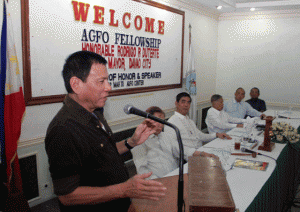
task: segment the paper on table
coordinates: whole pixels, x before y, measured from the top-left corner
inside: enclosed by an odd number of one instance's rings
[[[226,171],[230,169],[232,165],[228,161],[229,157],[230,159],[231,153],[230,147],[226,147],[224,148],[208,148],[203,151],[218,156],[219,160],[221,163],[223,170]]]
[[[296,111],[280,111],[278,114],[280,119],[281,118],[287,118],[296,119],[300,119],[300,113]]]
[[[246,137],[247,135],[246,129],[244,128],[234,128],[228,132],[227,133],[228,135],[233,136],[242,137]]]
[[[247,130],[244,128],[233,128],[233,129],[227,132],[227,134],[231,136],[242,137],[248,137]],[[251,132],[252,137],[253,136],[257,136],[262,133],[260,132],[262,131],[252,130]]]
[[[252,149],[256,147],[258,145],[258,141],[253,142],[255,143],[247,143],[245,144],[244,142],[243,146],[248,149]]]
[[[259,120],[258,122],[257,120],[257,125],[261,125],[265,126],[266,124],[266,120]]]

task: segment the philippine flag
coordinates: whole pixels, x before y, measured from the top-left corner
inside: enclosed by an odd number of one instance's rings
[[[26,200],[22,191],[22,186],[19,163],[18,160],[17,151],[18,141],[20,137],[22,120],[25,112],[25,104],[20,76],[20,72],[17,57],[13,34],[11,18],[8,12],[6,0],[3,0],[3,19],[1,39],[1,61],[0,84],[0,105],[0,126],[1,156],[0,160],[1,170],[4,166],[6,170],[6,180],[3,180],[7,188],[8,195],[6,198],[6,205],[4,211],[29,211],[29,206],[27,200]]]

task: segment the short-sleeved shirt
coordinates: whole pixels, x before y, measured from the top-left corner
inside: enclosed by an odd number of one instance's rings
[[[112,133],[101,112],[95,110],[93,114],[88,111],[68,96],[65,97],[64,105],[49,125],[45,141],[46,151],[48,155],[50,170],[54,187],[54,193],[57,195],[66,195],[72,192],[79,186],[99,187],[103,187],[124,182],[129,178],[127,170],[121,157],[118,152],[115,142],[111,139]],[[130,198],[124,198],[94,205],[83,205],[65,206],[61,205],[61,211],[127,211],[130,204]],[[102,127],[99,121],[105,126],[105,131]]]
[[[250,99],[246,101],[248,103],[255,109],[258,111],[264,111],[262,112],[266,111],[266,105],[264,100],[258,99]]]

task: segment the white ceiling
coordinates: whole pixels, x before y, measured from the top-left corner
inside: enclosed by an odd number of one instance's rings
[[[219,13],[230,12],[249,12],[250,8],[254,7],[256,12],[257,11],[262,11],[279,10],[283,10],[300,9],[300,0],[193,0],[203,5],[213,9],[219,12]],[[215,8],[220,5],[224,7],[220,11]]]

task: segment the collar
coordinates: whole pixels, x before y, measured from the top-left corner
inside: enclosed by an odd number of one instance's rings
[[[257,98],[251,98],[250,101],[255,102],[259,101],[259,99]]]
[[[110,136],[112,135],[112,132],[106,120],[103,115],[103,108],[98,108],[93,111],[93,113],[98,117],[95,117],[92,113],[88,111],[78,103],[74,100],[68,95],[65,98],[64,103],[71,115],[71,118],[84,125],[88,125],[91,122],[98,122],[100,119],[100,122],[104,125],[105,129],[106,130],[101,129],[105,132]]]
[[[236,101],[234,97],[233,102],[233,103],[240,104],[244,101],[238,102]]]
[[[221,111],[219,111],[216,109],[212,107],[212,109],[211,107],[212,111],[218,115],[220,115]]]
[[[174,115],[175,115],[182,119],[189,119],[189,117],[187,115],[185,116],[180,113],[176,111],[175,111]]]
[[[87,125],[92,119],[96,119],[93,115],[93,114],[88,111],[78,103],[74,100],[68,95],[67,94],[63,103],[67,107],[71,114],[71,117],[80,123],[84,125]]]

